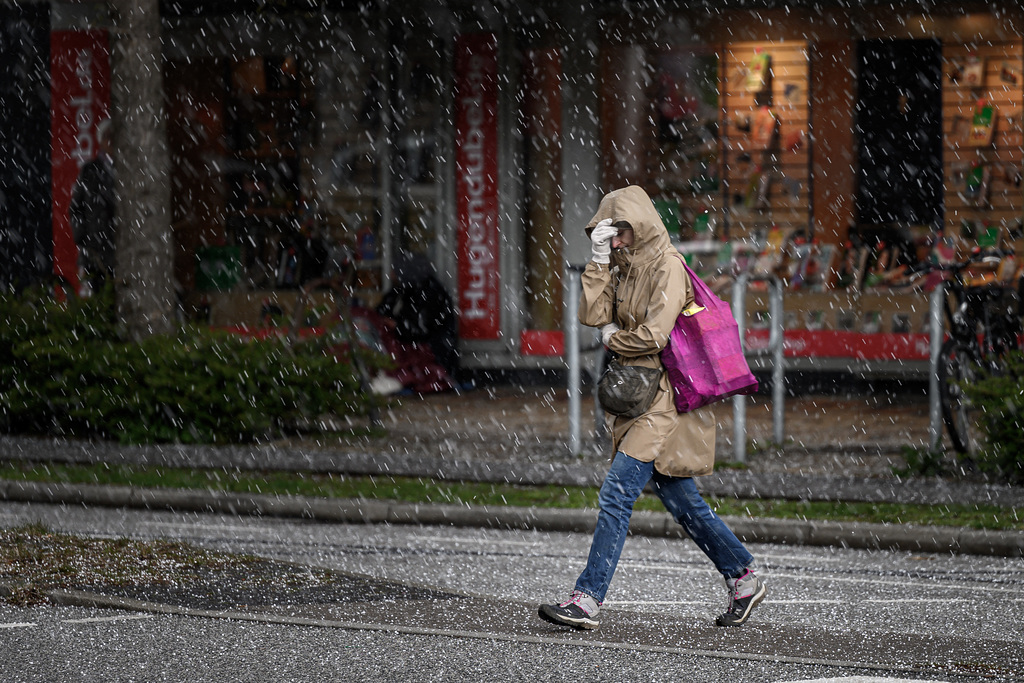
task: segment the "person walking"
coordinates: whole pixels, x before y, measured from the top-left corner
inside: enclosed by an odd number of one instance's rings
[[[598,629],[600,609],[616,568],[625,541],[633,506],[648,483],[674,518],[713,563],[725,580],[729,599],[727,610],[715,619],[718,626],[741,626],[767,594],[766,583],[758,577],[755,559],[700,495],[692,477],[711,473],[714,465],[716,421],[709,407],[681,415],[675,408],[672,389],[659,356],[681,311],[693,302],[693,286],[650,198],[641,187],[630,186],[606,194],[585,230],[592,243],[592,259],[582,274],[582,291],[578,316],[582,324],[600,328],[603,342],[622,364],[661,369],[659,384],[652,404],[638,417],[607,415],[615,455],[599,493],[599,514],[587,562],[567,601],[539,606],[538,614],[544,621],[580,629]]]

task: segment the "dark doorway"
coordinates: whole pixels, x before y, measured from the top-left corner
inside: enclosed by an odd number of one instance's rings
[[[50,10],[48,4],[20,3],[16,4],[0,4],[0,265],[0,289],[21,288],[49,277],[53,268],[53,238],[50,141]]]
[[[860,224],[886,224],[891,223],[941,225],[943,213],[941,102],[941,44],[934,40],[875,40],[860,43],[858,90],[856,117],[859,140],[858,160],[857,210]]]

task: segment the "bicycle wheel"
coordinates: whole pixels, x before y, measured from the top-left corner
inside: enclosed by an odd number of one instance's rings
[[[972,457],[978,453],[981,441],[981,436],[976,413],[971,402],[962,389],[962,383],[974,381],[977,374],[977,366],[972,353],[954,340],[950,339],[943,343],[938,369],[941,403],[944,421],[954,449],[960,454]]]

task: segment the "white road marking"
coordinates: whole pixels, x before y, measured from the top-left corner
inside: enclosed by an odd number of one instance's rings
[[[117,616],[62,620],[61,623],[70,624],[102,623],[124,621],[132,620],[151,619],[156,615],[148,614],[139,614],[137,615],[123,615]]]
[[[899,679],[876,677],[853,676],[855,677],[816,679],[810,680],[810,679],[781,682],[778,683],[944,683],[944,681],[919,679]]]
[[[199,523],[194,523],[186,521],[176,522],[167,522],[151,521],[139,526],[140,528],[149,527],[160,527],[176,529],[185,529],[190,531],[197,530],[211,530],[221,532],[237,531],[253,533],[254,532],[263,531],[260,527],[248,525],[213,524]]]
[[[809,561],[808,557],[795,554],[774,553],[769,551],[767,552],[759,552],[757,558],[760,564],[763,566],[772,562],[801,562],[805,563]],[[821,554],[813,557],[813,561],[816,563],[828,562],[840,564],[847,563],[849,559],[836,555]]]
[[[778,573],[768,570],[759,573],[770,586],[773,579],[783,579],[812,580],[818,582],[826,581],[841,583],[866,584],[884,586],[896,586],[905,588],[909,585],[910,579],[896,580],[835,576],[823,574],[819,575],[788,573]],[[619,563],[619,568],[637,569],[651,571],[668,571],[678,573],[687,573],[714,574],[712,569],[688,567],[666,564],[654,564],[624,561]],[[981,586],[977,585],[945,585],[937,583],[915,584],[914,589],[963,591],[992,592],[1004,592],[1008,589],[1006,585]]]
[[[13,622],[11,623],[0,623],[0,629],[32,628],[38,626],[38,624],[30,622]]]
[[[149,614],[136,614],[134,615],[122,615],[116,616],[61,620],[60,623],[69,624],[76,624],[99,623],[151,619],[157,615]],[[22,628],[36,628],[40,625],[34,622],[12,622],[10,623],[0,623],[0,629],[6,629],[10,630]]]
[[[940,603],[944,604],[953,603],[961,603],[970,602],[969,600],[961,598],[935,599],[918,599],[908,598],[906,599],[896,598],[890,599],[866,599],[861,602],[874,603],[912,603],[916,604],[921,603]]]
[[[639,569],[653,571],[671,571],[679,573],[704,574],[711,576],[717,575],[713,568],[709,566],[703,567],[690,567],[672,564],[655,564],[644,562],[621,560],[618,564],[618,568]]]
[[[518,541],[504,540],[496,541],[492,539],[466,538],[451,538],[440,536],[411,536],[409,540],[422,541],[441,542],[451,544],[467,544],[513,546],[528,546],[545,545],[536,541]]]
[[[786,600],[772,599],[769,595],[761,605],[800,605],[823,604],[843,604],[847,601],[826,599],[792,600]]]
[[[707,605],[708,601],[630,601],[607,600],[602,604],[610,605]],[[776,605],[795,604],[799,605],[812,604],[843,604],[845,601],[837,600],[774,600],[769,597],[762,605]]]
[[[607,600],[602,605],[626,606],[629,605],[706,605],[708,601],[629,601]]]

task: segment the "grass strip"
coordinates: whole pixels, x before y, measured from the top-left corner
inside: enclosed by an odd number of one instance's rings
[[[161,540],[149,542],[120,539],[91,538],[53,532],[41,525],[29,525],[15,528],[0,529],[0,583],[6,587],[3,595],[4,601],[18,605],[33,605],[45,602],[47,592],[56,588],[123,585],[140,581],[159,584],[179,583],[195,578],[198,572],[224,570],[230,567],[242,567],[260,560],[249,556],[233,556],[196,548],[184,543]]]
[[[32,524],[11,528],[0,528],[0,601],[21,606],[44,604],[50,591],[57,589],[111,588],[133,586],[163,586],[196,592],[209,592],[209,582],[228,576],[234,587],[267,593],[329,584],[335,576],[331,570],[272,562],[252,555],[220,552],[201,548],[182,541],[94,537],[52,531],[44,525]]]
[[[102,484],[152,488],[156,487],[333,498],[387,500],[410,503],[523,506],[554,508],[596,508],[598,489],[591,487],[533,486],[447,481],[409,477],[369,476],[227,469],[160,468],[101,464],[82,465],[70,464],[5,463],[0,466],[0,479],[27,481]],[[809,501],[763,499],[708,498],[709,503],[721,515],[761,518],[843,521],[965,527],[994,530],[1024,530],[1024,517],[1018,509],[987,505],[924,505],[889,503]],[[660,501],[654,495],[644,494],[637,502],[635,510],[664,511]]]

